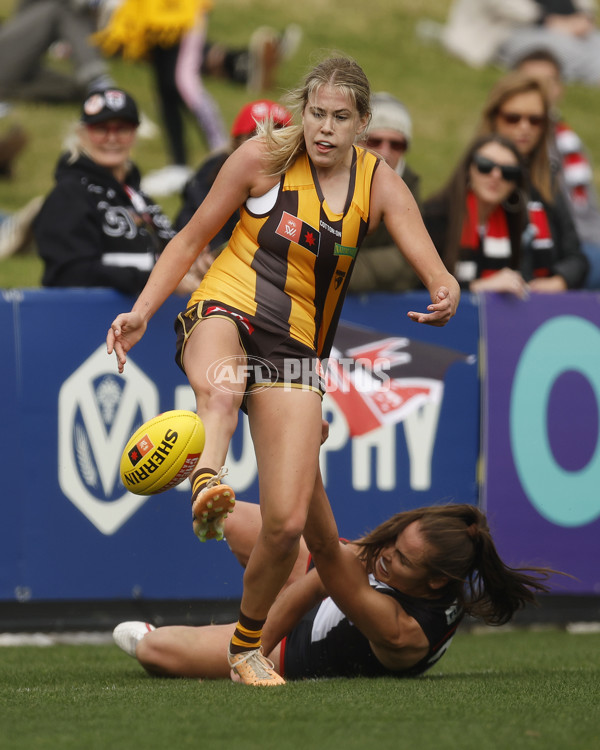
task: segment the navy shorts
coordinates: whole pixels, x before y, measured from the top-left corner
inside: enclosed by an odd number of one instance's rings
[[[205,300],[193,305],[177,316],[175,323],[175,330],[177,335],[176,362],[184,372],[183,357],[185,346],[192,332],[201,321],[212,316],[222,317],[233,322],[236,326],[241,346],[246,356],[246,364],[243,370],[246,394],[253,390],[276,386],[317,391],[322,397],[326,390],[325,377],[321,362],[315,351],[283,332],[267,329],[262,321],[244,312],[214,300]]]

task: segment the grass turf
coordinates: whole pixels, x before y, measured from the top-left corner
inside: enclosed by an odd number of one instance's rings
[[[527,748],[591,750],[600,746],[600,634],[573,635],[563,631],[503,631],[459,634],[445,658],[426,676],[415,680],[374,679],[311,681],[292,683],[281,689],[249,689],[225,681],[205,682],[149,678],[136,663],[113,646],[6,647],[0,651],[0,746],[5,750],[47,750],[190,748],[290,749],[335,748],[346,750],[417,748],[421,750],[499,750]]]

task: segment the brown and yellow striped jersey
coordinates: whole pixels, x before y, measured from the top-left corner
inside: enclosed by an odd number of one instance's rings
[[[355,257],[368,229],[371,185],[379,159],[360,147],[354,147],[348,194],[343,213],[333,213],[324,200],[314,168],[307,155],[302,155],[282,177],[274,204],[264,213],[253,213],[253,198],[241,209],[241,217],[226,247],[213,264],[190,301],[190,305],[206,299],[212,299],[246,312],[267,329],[291,336],[317,352],[318,356],[326,357],[330,350]]]

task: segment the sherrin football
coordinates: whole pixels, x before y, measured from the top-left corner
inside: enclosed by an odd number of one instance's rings
[[[204,448],[205,436],[203,423],[194,412],[183,410],[171,410],[154,417],[142,425],[129,440],[123,451],[120,464],[120,475],[125,488],[134,494],[143,495],[157,494],[174,487],[188,477],[195,467]]]

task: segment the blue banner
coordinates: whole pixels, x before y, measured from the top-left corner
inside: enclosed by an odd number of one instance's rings
[[[130,308],[132,300],[109,290],[36,290],[5,292],[0,300],[0,334],[5,363],[0,370],[1,447],[4,464],[4,522],[0,530],[0,601],[27,601],[97,599],[231,599],[241,595],[241,571],[224,543],[200,544],[192,533],[188,483],[157,496],[141,497],[126,492],[119,479],[119,457],[128,438],[141,423],[167,409],[195,409],[193,393],[174,361],[173,321],[185,302],[171,297],[152,320],[144,338],[131,353],[123,376],[118,374],[115,359],[105,353],[105,334],[116,313]],[[331,424],[330,438],[323,447],[321,462],[327,488],[341,534],[354,538],[400,510],[441,501],[478,502],[476,470],[479,451],[478,307],[468,295],[463,298],[458,316],[444,329],[416,325],[405,316],[409,309],[424,310],[428,302],[426,293],[400,295],[382,294],[347,299],[331,365],[337,379],[324,401],[324,411]],[[246,418],[241,419],[232,443],[228,478],[240,499],[258,501],[256,466]],[[358,377],[363,360],[390,361],[386,390],[365,392]]]

